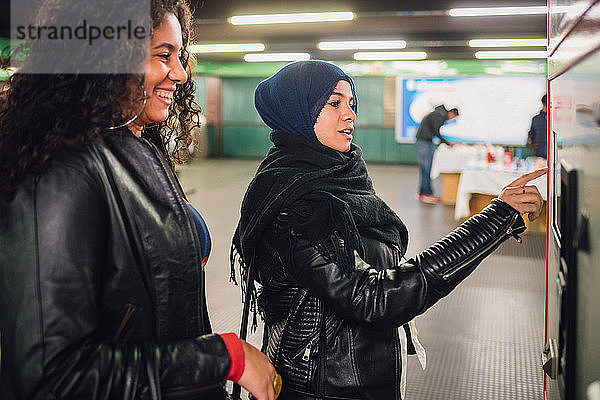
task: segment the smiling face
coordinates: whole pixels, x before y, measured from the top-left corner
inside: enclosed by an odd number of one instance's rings
[[[144,67],[145,74],[144,79],[144,87],[148,97],[142,112],[134,124],[139,126],[166,120],[169,114],[169,107],[173,100],[173,96],[177,84],[183,84],[187,79],[187,74],[180,60],[182,48],[182,35],[180,23],[174,15],[170,13],[165,15],[164,20],[153,32],[150,44],[150,53]]]
[[[354,100],[350,83],[344,80],[340,80],[321,111],[314,126],[315,133],[319,142],[328,147],[343,152],[349,151],[352,139],[353,125],[356,115],[352,108]]]

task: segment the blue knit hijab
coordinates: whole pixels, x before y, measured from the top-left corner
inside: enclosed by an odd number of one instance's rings
[[[355,93],[354,81],[338,67],[330,63],[322,61],[301,61],[289,64],[270,77],[259,84],[255,91],[255,107],[265,124],[274,130],[279,130],[301,136],[312,141],[318,141],[313,128],[321,110],[340,80],[344,80],[350,83],[354,99],[353,110],[357,113],[358,100]]]

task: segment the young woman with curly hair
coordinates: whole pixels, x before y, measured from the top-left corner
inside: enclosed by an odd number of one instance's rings
[[[22,69],[11,77],[8,98],[0,113],[0,209],[0,300],[1,366],[0,399],[157,399],[166,398],[223,399],[226,395],[223,385],[226,380],[236,381],[260,400],[275,399],[275,370],[264,355],[233,334],[212,335],[206,305],[203,268],[210,251],[210,236],[201,215],[186,200],[168,159],[180,160],[191,140],[190,125],[199,108],[193,103],[193,81],[188,79],[190,16],[188,5],[182,0],[151,0],[151,37],[142,45],[134,46],[124,40],[118,52],[91,61],[101,63],[122,62],[139,63],[138,73],[85,74],[81,73],[31,73],[39,61],[37,43],[31,43]],[[74,6],[73,2],[47,1],[39,15],[45,23],[52,22],[53,14]]]

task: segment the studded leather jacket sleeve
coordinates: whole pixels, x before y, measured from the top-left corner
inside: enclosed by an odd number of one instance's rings
[[[501,200],[495,199],[483,211],[469,219],[443,238],[408,262],[420,268],[426,277],[430,289],[428,303],[432,304],[440,298],[445,296],[472,272],[484,258],[494,251],[504,240],[512,236],[521,241],[518,235],[526,229],[523,219],[516,210]]]
[[[471,273],[481,261],[509,237],[525,230],[524,222],[517,211],[501,200],[494,199],[488,207],[419,254],[405,262],[398,262],[383,269],[371,268],[368,251],[361,258],[357,255],[354,269],[348,277],[337,263],[319,251],[314,245],[292,230],[290,234],[291,249],[286,249],[282,240],[278,240],[281,254],[288,254],[288,271],[300,284],[322,300],[337,313],[349,320],[382,328],[400,326],[423,312],[438,300],[446,295]]]

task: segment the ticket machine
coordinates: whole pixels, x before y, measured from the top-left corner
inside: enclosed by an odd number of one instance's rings
[[[549,107],[548,111],[549,131],[548,151],[549,179],[547,250],[546,326],[544,347],[541,354],[541,360],[545,374],[545,400],[564,400],[579,399],[598,400],[593,389],[600,379],[600,0],[549,0],[548,32],[549,36],[548,93]]]

